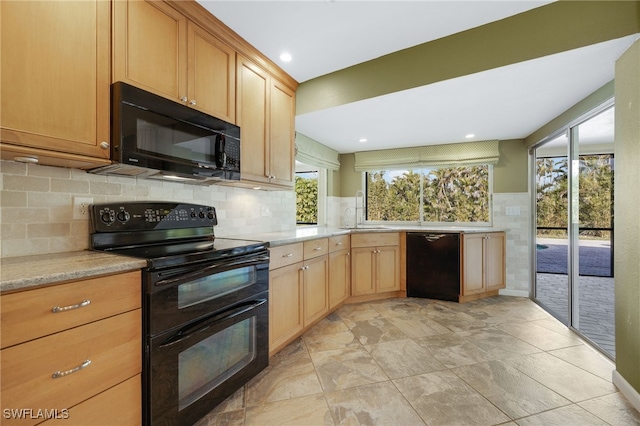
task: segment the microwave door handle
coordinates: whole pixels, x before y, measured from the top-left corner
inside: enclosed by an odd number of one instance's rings
[[[226,147],[226,141],[225,136],[221,134],[217,134],[215,138],[215,160],[217,168],[222,168],[226,166],[226,155],[225,151]]]
[[[223,312],[215,315],[203,322],[179,331],[159,345],[160,348],[169,347],[187,339],[195,334],[203,331],[211,327],[214,323],[228,320],[250,311],[262,305],[267,302],[267,299],[259,299],[253,301],[247,302]]]
[[[223,267],[227,269],[232,267],[256,265],[265,262],[269,260],[269,256],[260,256],[255,258],[240,260],[232,262],[222,262],[213,264],[206,267],[195,272],[190,273],[171,278],[160,280],[155,283],[155,286],[164,286],[176,283],[177,282],[188,281],[199,277],[209,272],[209,271]]]

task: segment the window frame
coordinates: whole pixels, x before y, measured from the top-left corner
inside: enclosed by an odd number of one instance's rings
[[[296,214],[296,227],[302,227],[325,226],[327,222],[327,169],[325,168],[313,166],[309,166],[308,170],[300,170],[294,171],[294,181],[298,173],[317,173],[317,223],[301,223],[297,222],[297,211]],[[295,186],[294,191],[295,193]]]
[[[364,224],[371,226],[380,226],[384,225],[393,226],[403,226],[436,227],[440,228],[445,227],[466,227],[479,228],[492,227],[494,222],[493,215],[493,164],[477,164],[483,165],[488,167],[488,210],[489,222],[430,222],[424,220],[424,200],[423,193],[425,176],[423,172],[426,170],[461,167],[455,165],[431,167],[421,167],[414,169],[403,167],[391,167],[385,168],[384,172],[395,171],[412,171],[420,174],[419,220],[415,221],[395,221],[373,220],[368,219],[368,182],[367,176],[369,172],[362,172],[362,186],[365,197],[365,208],[366,214]]]

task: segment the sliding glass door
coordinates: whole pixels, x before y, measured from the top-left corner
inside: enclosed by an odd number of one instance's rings
[[[535,149],[536,224],[535,259],[536,270],[534,290],[534,299],[561,321],[575,329],[609,355],[615,357],[614,333],[613,256],[613,107],[609,107],[567,129],[567,131]]]

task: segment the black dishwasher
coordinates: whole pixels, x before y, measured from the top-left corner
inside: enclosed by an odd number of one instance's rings
[[[406,238],[406,277],[407,297],[427,298],[458,302],[460,291],[460,233],[409,232]]]

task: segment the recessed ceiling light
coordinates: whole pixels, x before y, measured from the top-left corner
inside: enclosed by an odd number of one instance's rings
[[[468,134],[464,137],[468,139],[470,138],[474,138],[475,136],[475,134]]]
[[[367,139],[365,138],[360,138],[358,141],[362,143],[367,142]]]
[[[288,52],[284,52],[280,55],[280,59],[284,62],[289,62],[293,59],[292,58],[291,54],[287,53]]]

